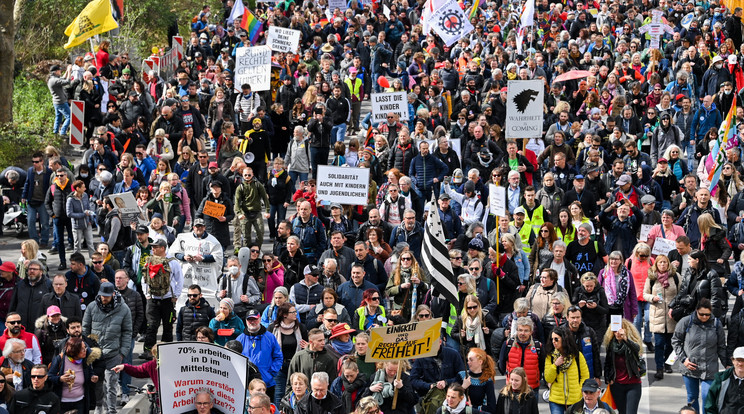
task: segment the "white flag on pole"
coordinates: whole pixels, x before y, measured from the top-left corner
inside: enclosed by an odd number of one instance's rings
[[[432,13],[428,21],[428,25],[434,29],[436,33],[440,36],[448,47],[474,30],[474,28],[463,11],[455,0],[450,0]]]
[[[242,0],[236,0],[231,11],[231,13],[228,19],[227,20],[228,25],[232,25],[234,20],[241,16],[245,13],[245,8],[243,4]]]

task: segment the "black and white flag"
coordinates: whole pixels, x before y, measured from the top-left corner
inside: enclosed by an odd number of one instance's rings
[[[424,236],[422,256],[422,260],[426,269],[431,276],[431,280],[436,294],[440,295],[451,304],[457,308],[460,313],[458,291],[452,267],[449,258],[448,248],[445,243],[444,231],[436,204],[431,202],[427,219],[424,227]]]

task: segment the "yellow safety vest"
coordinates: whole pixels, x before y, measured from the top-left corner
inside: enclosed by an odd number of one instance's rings
[[[344,82],[347,86],[349,89],[351,95],[357,99],[357,101],[361,101],[361,97],[360,93],[362,84],[361,80],[355,77],[354,80],[355,82],[352,83],[351,79],[347,78]]]
[[[572,233],[568,234],[564,234],[560,228],[559,227],[555,227],[556,233],[559,239],[561,240],[567,245],[571,242],[575,240],[576,234],[576,228]]]
[[[525,219],[525,222],[521,229],[519,229],[518,233],[520,237],[522,244],[523,251],[528,254],[531,252],[531,246],[529,243],[530,237],[533,231],[532,225],[531,227]],[[516,226],[513,220],[510,225]]]
[[[533,231],[537,234],[539,234],[540,229],[544,223],[544,208],[541,204],[533,211],[531,219],[527,213],[525,219],[525,224],[532,226]],[[524,211],[527,211],[526,207]]]
[[[364,331],[366,330],[365,326],[366,320],[366,307],[364,306],[360,306],[356,311],[358,316],[359,322],[359,329],[360,331]],[[385,309],[382,305],[377,307],[380,308],[382,317],[386,317]]]

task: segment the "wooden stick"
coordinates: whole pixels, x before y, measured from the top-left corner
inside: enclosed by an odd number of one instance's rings
[[[394,381],[393,385],[395,389],[394,392],[394,396],[392,404],[392,409],[395,410],[397,405],[398,394],[399,388],[395,387],[395,383]],[[396,376],[395,380],[399,380],[401,379],[403,362],[402,361],[398,361],[398,367]]]

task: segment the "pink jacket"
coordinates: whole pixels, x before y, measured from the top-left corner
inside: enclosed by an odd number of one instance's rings
[[[266,286],[261,303],[270,303],[273,297],[274,290],[279,287],[284,285],[284,276],[285,270],[282,264],[276,259],[272,266],[272,270],[269,272],[261,272],[265,274],[266,280],[265,279]]]

